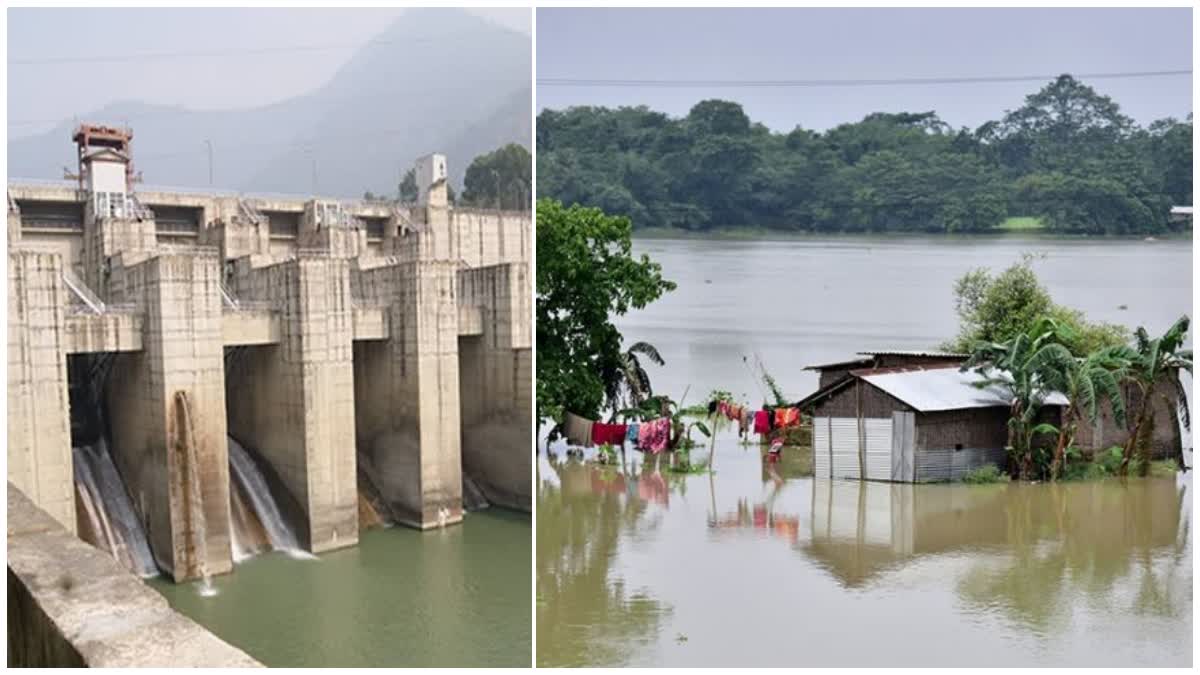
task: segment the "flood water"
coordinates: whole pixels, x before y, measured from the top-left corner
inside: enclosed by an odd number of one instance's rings
[[[212,579],[218,593],[210,598],[199,595],[198,584],[175,584],[159,579],[150,582],[175,608],[268,666],[320,667],[485,666],[529,667],[532,641],[530,614],[530,516],[498,509],[468,514],[462,524],[423,533],[402,527],[364,531],[357,546],[319,555],[316,560],[297,560],[281,552],[262,554],[235,566],[233,573]]]
[[[714,475],[676,475],[630,452],[623,467],[605,467],[563,459],[561,444],[539,455],[537,541],[538,665],[809,666],[1192,665],[1192,597],[1191,476],[1051,485],[899,485],[815,480],[808,452],[789,450],[780,466],[765,465],[757,445],[745,446],[728,432],[719,436]],[[957,326],[951,291],[954,279],[975,266],[1005,267],[1027,250],[1047,253],[1036,268],[1057,302],[1083,309],[1093,319],[1146,325],[1154,334],[1191,309],[1191,242],[908,239],[729,242],[664,240],[635,241],[635,251],[649,253],[680,288],[649,307],[617,322],[627,341],[646,340],[659,347],[667,366],[649,369],[656,391],[699,403],[713,388],[726,390],[757,407],[765,393],[742,359],[759,357],[789,396],[799,398],[815,389],[817,377],[802,366],[851,356],[861,348],[927,349],[952,336]]]

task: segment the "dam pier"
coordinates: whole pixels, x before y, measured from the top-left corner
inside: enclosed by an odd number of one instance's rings
[[[230,572],[237,557],[265,546],[318,553],[357,544],[360,528],[386,520],[421,529],[458,524],[464,517],[464,484],[474,502],[527,511],[531,509],[531,214],[452,205],[448,200],[446,158],[436,154],[417,159],[418,198],[412,203],[143,187],[133,165],[131,130],[84,124],[73,133],[79,159],[77,175],[61,181],[8,182],[8,266],[9,365],[8,481],[60,525],[144,573],[147,550],[157,570],[178,582]]]

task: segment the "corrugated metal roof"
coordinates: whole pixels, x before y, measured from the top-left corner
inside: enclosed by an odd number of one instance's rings
[[[853,358],[846,360],[835,362],[805,366],[802,370],[818,370],[846,366],[866,364],[871,362],[872,358],[863,357],[858,358]]]
[[[900,372],[862,373],[859,377],[921,412],[928,412],[989,407],[1008,407],[1011,403],[1011,398],[1005,388],[996,385],[985,388],[976,387],[973,383],[982,380],[980,375],[972,371],[963,372],[955,367]],[[1046,397],[1045,405],[1067,405],[1068,399],[1061,393],[1055,392]]]
[[[905,356],[928,357],[960,358],[964,359],[970,356],[969,354],[937,351],[911,350],[881,350],[877,351],[859,351],[858,354],[869,356]]]

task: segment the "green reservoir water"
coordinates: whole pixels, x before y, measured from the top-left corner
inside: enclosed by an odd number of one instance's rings
[[[177,585],[157,579],[150,582],[177,609],[268,666],[327,667],[476,666],[529,667],[532,645],[530,611],[530,516],[496,509],[468,514],[463,524],[425,533],[400,527],[363,531],[358,546],[320,555],[316,560],[293,559],[281,553],[263,554],[235,566],[234,572],[214,579],[216,596],[201,597],[198,584]]]
[[[676,476],[631,450],[622,466],[602,467],[564,458],[562,444],[540,449],[537,481],[537,661],[539,665],[771,666],[1191,666],[1192,584],[1191,476],[1051,485],[897,485],[813,479],[810,452],[790,450],[780,465],[765,464],[756,445],[743,446],[727,431],[718,437],[714,476]],[[635,240],[635,251],[649,253],[680,288],[656,303],[617,322],[627,341],[646,340],[658,347],[667,365],[649,368],[655,390],[692,404],[719,388],[757,406],[764,393],[741,359],[758,355],[790,397],[800,398],[816,388],[816,376],[802,366],[850,357],[859,349],[928,349],[954,334],[957,324],[952,301],[952,280],[975,266],[1005,267],[1026,251],[1046,254],[1035,267],[1057,301],[1084,310],[1090,317],[1163,331],[1178,315],[1191,312],[1191,241],[1005,239],[860,239],[769,241]]]

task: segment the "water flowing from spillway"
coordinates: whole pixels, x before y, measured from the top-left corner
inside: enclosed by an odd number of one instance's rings
[[[234,554],[235,560],[240,561],[266,549],[282,551],[293,557],[308,558],[314,557],[303,550],[296,535],[284,518],[278,504],[272,494],[266,476],[250,453],[231,436],[228,441],[230,475],[233,481],[231,492],[231,510]]]
[[[112,459],[105,441],[101,439],[94,445],[73,447],[74,473],[77,492],[82,506],[80,535],[94,545],[109,552],[130,570],[142,577],[151,577],[159,574],[141,522],[137,515],[123,481]]]
[[[483,492],[472,478],[464,471],[462,475],[462,484],[463,508],[470,512],[477,511],[489,508],[490,504]]]

